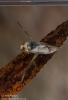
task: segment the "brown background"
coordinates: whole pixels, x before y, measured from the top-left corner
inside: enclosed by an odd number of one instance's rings
[[[33,37],[35,41],[39,41],[50,32],[55,29],[58,25],[67,20],[68,20],[68,6],[43,6],[39,5],[41,6],[0,6],[0,66],[1,68],[7,64],[11,60],[20,53],[20,50],[16,49],[22,44],[23,41],[28,41],[29,39],[22,31],[18,24],[16,23],[19,21],[27,32]],[[63,45],[63,46],[59,48],[59,50],[45,66],[36,76],[30,83],[25,86],[23,90],[21,90],[18,94],[19,97],[26,98],[26,100],[68,100],[68,40],[66,40]]]

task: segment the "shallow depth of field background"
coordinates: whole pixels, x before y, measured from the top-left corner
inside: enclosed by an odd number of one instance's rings
[[[7,64],[8,63],[20,53],[20,50],[16,49],[22,44],[23,41],[28,41],[29,39],[22,31],[18,24],[16,23],[19,21],[25,30],[32,36],[34,40],[39,41],[50,32],[56,28],[59,25],[65,21],[68,20],[68,6],[0,6],[0,66],[1,68]],[[18,94],[18,97],[21,98],[26,98],[26,100],[68,100],[68,37],[67,39],[64,43],[55,54],[52,58],[45,66],[36,76],[36,77],[31,80]]]

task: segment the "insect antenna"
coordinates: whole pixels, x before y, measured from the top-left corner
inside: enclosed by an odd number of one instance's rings
[[[30,34],[25,31],[20,23],[18,21],[18,25],[21,27],[22,31],[26,33],[29,37],[32,42],[33,40],[33,39],[30,35]]]

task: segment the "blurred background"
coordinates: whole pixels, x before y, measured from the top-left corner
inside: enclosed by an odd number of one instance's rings
[[[22,43],[29,40],[29,37],[25,34],[22,31],[17,22],[21,22],[20,23],[27,32],[32,36],[35,41],[39,41],[50,32],[56,28],[59,25],[65,21],[68,20],[68,6],[48,6],[42,5],[44,6],[39,5],[41,6],[0,6],[0,68],[1,68],[11,61],[14,58],[19,54],[22,52],[16,48],[19,48]],[[26,98],[26,100],[68,100],[68,37],[67,39],[64,43],[59,49],[59,51],[55,53],[55,54],[52,58],[36,76],[36,77],[31,80],[19,93],[18,91],[18,97],[21,98]]]

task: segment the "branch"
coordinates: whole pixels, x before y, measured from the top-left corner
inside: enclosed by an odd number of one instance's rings
[[[48,61],[51,59],[54,53],[52,54],[46,55],[42,55],[42,58],[41,55],[37,55],[39,56],[35,59],[35,63],[38,65],[36,67],[32,64],[29,69],[28,69],[23,82],[22,84],[21,81],[22,75],[24,71],[24,68],[28,65],[31,60],[33,56],[33,55],[32,53],[28,54],[24,53],[22,53],[20,54],[11,61],[10,62],[10,63],[6,65],[6,66],[1,69],[0,70],[0,95],[5,94],[15,94],[19,91],[33,78],[44,66],[47,62]],[[51,32],[45,37],[41,40],[41,42],[48,43],[48,44],[60,47],[66,39],[66,38],[68,35],[68,19],[67,21],[58,26],[55,30]]]

